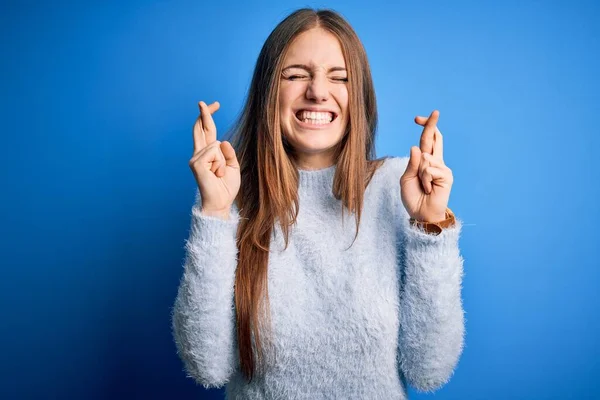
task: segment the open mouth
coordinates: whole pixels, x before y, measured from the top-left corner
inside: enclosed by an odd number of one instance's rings
[[[331,123],[337,118],[337,114],[332,112],[319,112],[303,110],[299,110],[295,115],[297,119],[301,122],[308,124],[315,125],[326,125]]]

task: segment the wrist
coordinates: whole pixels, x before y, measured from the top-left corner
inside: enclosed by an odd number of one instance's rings
[[[448,213],[447,212],[443,214],[422,220],[421,221],[421,222],[432,223],[439,223],[445,220],[449,217]]]

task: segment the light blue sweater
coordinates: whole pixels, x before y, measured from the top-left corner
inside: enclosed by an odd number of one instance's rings
[[[247,384],[239,369],[234,301],[234,281],[236,266],[236,232],[239,216],[234,206],[229,220],[200,215],[200,195],[193,206],[190,236],[186,243],[186,260],[177,298],[173,310],[173,332],[178,351],[188,375],[207,388],[226,386],[226,399],[406,399],[406,383],[420,391],[435,391],[450,379],[461,355],[464,343],[464,316],[461,297],[463,262],[458,245],[461,221],[436,236],[409,224],[409,217],[401,201],[399,180],[407,165],[408,157],[387,159],[374,176],[366,190],[359,234],[354,244],[347,250],[355,235],[354,215],[346,212],[341,219],[341,204],[331,193],[335,166],[315,171],[300,171],[298,219],[290,234],[289,247],[285,250],[280,227],[276,225],[272,237],[268,269],[268,290],[271,309],[273,343],[267,348],[267,373]]]

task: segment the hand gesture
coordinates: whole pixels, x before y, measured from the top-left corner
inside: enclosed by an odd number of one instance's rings
[[[217,132],[212,115],[221,105],[216,101],[208,107],[202,100],[199,104],[200,114],[193,127],[194,152],[189,164],[197,182],[202,200],[202,213],[206,215],[217,216],[228,218],[230,208],[239,190],[241,181],[239,164],[232,146],[229,142],[216,140]]]
[[[439,118],[439,112],[435,109],[428,118],[419,116],[415,117],[415,122],[424,127],[420,141],[420,147],[412,146],[410,150],[410,158],[406,170],[400,179],[402,201],[409,215],[419,221],[438,222],[445,219],[445,212],[448,205],[453,178],[452,171],[443,162],[443,143],[442,134],[436,126]]]

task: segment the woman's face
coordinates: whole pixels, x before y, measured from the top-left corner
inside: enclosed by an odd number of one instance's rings
[[[317,169],[332,166],[335,146],[342,138],[348,121],[348,94],[346,65],[340,44],[334,35],[320,28],[314,28],[299,35],[292,43],[284,60],[279,93],[279,105],[282,133],[295,152],[295,159],[301,169]]]

